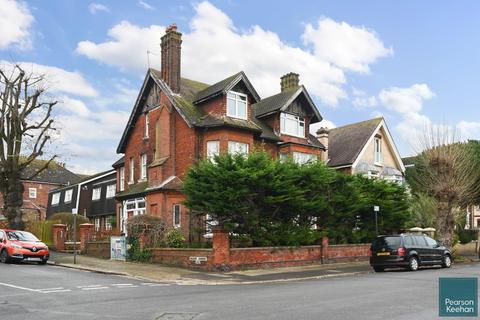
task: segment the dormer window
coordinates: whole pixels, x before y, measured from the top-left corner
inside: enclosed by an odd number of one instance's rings
[[[305,138],[305,120],[303,117],[297,116],[290,114],[285,113],[281,113],[281,123],[280,125],[282,134],[299,137],[301,138]]]
[[[235,92],[230,90],[227,94],[227,116],[234,117],[234,118],[247,119],[247,95],[240,93]]]

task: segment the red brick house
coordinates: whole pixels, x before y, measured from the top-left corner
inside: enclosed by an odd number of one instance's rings
[[[24,189],[22,210],[24,214],[24,220],[45,220],[48,202],[49,191],[56,188],[65,186],[76,183],[80,180],[79,176],[65,168],[64,165],[56,162],[51,162],[48,167],[32,178],[31,177],[39,170],[45,166],[45,160],[35,160],[22,172],[21,177]],[[3,208],[3,199],[0,193],[0,209]]]
[[[275,157],[292,156],[296,161],[303,162],[316,158],[323,159],[325,147],[309,132],[309,124],[319,122],[322,118],[304,86],[299,85],[299,74],[291,73],[281,77],[281,91],[277,95],[261,99],[244,72],[239,72],[212,85],[181,77],[181,35],[173,24],[161,39],[161,70],[149,69],[117,149],[117,153],[125,155],[113,165],[117,172],[117,210],[118,224],[124,231],[126,219],[131,216],[144,213],[163,217],[170,227],[180,228],[186,236],[190,236],[195,224],[183,202],[186,198],[180,191],[182,181],[188,169],[201,159],[223,152],[246,153],[255,149],[266,150]]]

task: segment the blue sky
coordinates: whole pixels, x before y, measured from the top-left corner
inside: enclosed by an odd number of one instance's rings
[[[89,173],[107,169],[118,157],[115,150],[148,66],[146,50],[151,51],[150,65],[159,67],[159,40],[165,27],[174,21],[183,35],[182,76],[212,83],[243,69],[263,98],[279,91],[279,76],[290,71],[298,72],[329,126],[338,126],[384,115],[402,156],[411,155],[412,147],[426,125],[441,123],[456,126],[464,138],[480,138],[480,113],[477,102],[480,47],[478,37],[480,3],[471,0],[460,3],[431,1],[299,1],[175,1],[77,1],[73,0],[27,1],[0,0],[0,67],[12,62],[23,62],[27,67],[46,74],[50,79],[50,90],[62,101],[55,113],[60,131],[52,148],[72,170]]]

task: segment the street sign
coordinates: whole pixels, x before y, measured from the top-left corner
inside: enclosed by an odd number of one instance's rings
[[[76,208],[72,208],[72,214],[74,215],[78,214],[78,209]]]
[[[203,256],[193,256],[189,257],[190,262],[191,261],[193,261],[198,265],[202,263],[202,262],[206,262],[208,260],[207,257]]]
[[[375,212],[379,212],[380,211],[380,207],[378,206],[374,206],[374,210]]]

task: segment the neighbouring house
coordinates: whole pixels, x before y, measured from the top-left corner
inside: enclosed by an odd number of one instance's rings
[[[480,229],[480,207],[479,205],[475,205],[471,204],[473,205],[468,205],[466,208],[466,224],[465,228],[468,229]],[[415,167],[415,165],[417,157],[415,156],[412,156],[408,157],[401,158],[404,163],[407,170],[407,175],[409,171]]]
[[[79,214],[90,219],[95,226],[95,231],[110,230],[115,226],[112,225],[116,222],[115,213],[116,170],[110,170],[87,177],[74,184],[67,186],[50,190],[48,194],[48,201],[47,218],[50,218],[53,214],[63,212],[71,213],[75,211]]]
[[[384,119],[385,118],[376,118],[331,129],[320,128],[317,132],[317,139],[327,147],[328,166],[348,174],[362,174],[369,177],[378,178],[400,183],[404,183],[405,179],[405,167]]]
[[[22,212],[25,221],[35,221],[44,220],[46,216],[48,201],[48,194],[50,190],[60,187],[69,185],[77,182],[81,179],[74,173],[65,168],[64,164],[53,161],[43,170],[37,176],[35,173],[44,168],[47,163],[47,160],[36,159],[26,167],[21,174],[21,179],[24,187]],[[0,208],[3,208],[3,199],[0,193]]]
[[[301,163],[316,159],[325,160],[325,148],[309,131],[310,124],[320,122],[322,118],[305,87],[299,84],[299,75],[294,73],[285,74],[280,80],[280,93],[261,99],[245,73],[239,72],[211,85],[181,77],[181,51],[182,35],[172,24],[161,39],[161,70],[149,69],[146,76],[116,152],[124,156],[113,165],[117,174],[117,208],[118,222],[122,231],[126,232],[126,222],[129,217],[145,213],[162,217],[170,227],[179,228],[187,238],[192,239],[193,230],[203,223],[193,220],[188,210],[183,204],[185,197],[181,192],[182,181],[188,169],[201,159],[210,158],[222,152],[247,153],[255,149],[263,149],[275,157],[291,157]]]

